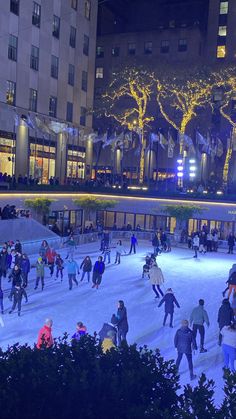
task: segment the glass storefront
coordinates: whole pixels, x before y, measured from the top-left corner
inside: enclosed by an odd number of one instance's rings
[[[30,167],[29,174],[34,178],[39,179],[39,183],[43,184],[47,184],[50,178],[55,176],[55,167],[56,151],[56,147],[55,143],[47,140],[44,141],[37,139],[37,144],[30,139]]]
[[[49,218],[49,222],[52,226],[56,223],[59,230],[62,235],[66,235],[68,231],[68,229],[72,229],[75,234],[77,234],[82,226],[82,215],[83,211],[81,209],[79,210],[70,210],[56,211],[52,211],[52,214]]]
[[[74,146],[68,145],[67,156],[67,178],[80,179],[84,179],[85,177],[85,150],[80,147],[76,147]]]
[[[4,174],[5,172],[6,174],[11,176],[14,174],[15,170],[15,140],[13,139],[6,138],[0,137],[0,172]]]

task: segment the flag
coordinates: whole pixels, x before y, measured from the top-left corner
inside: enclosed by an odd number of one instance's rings
[[[18,114],[15,114],[14,117],[14,122],[16,127],[18,127],[20,122],[20,118]]]
[[[152,143],[155,142],[159,142],[159,136],[157,134],[153,133],[151,133],[150,138]]]
[[[55,121],[51,121],[50,123],[49,121],[48,127],[54,134],[58,134],[62,132],[67,130],[67,126],[66,124]]]
[[[189,135],[183,134],[182,137],[184,145],[186,145],[192,153],[196,154],[195,148],[192,140],[191,137],[187,136]]]
[[[174,154],[174,151],[175,143],[170,133],[168,133],[168,158],[173,158]]]
[[[168,142],[162,133],[159,133],[159,139],[158,141],[161,147],[165,150],[165,146],[169,143]]]
[[[196,134],[196,142],[198,145],[202,145],[207,146],[207,139],[204,137],[197,131]]]

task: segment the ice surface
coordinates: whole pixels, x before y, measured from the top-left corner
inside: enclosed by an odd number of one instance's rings
[[[53,337],[61,336],[65,331],[71,334],[75,331],[76,322],[83,321],[92,335],[94,331],[99,331],[103,323],[110,320],[112,313],[116,313],[118,300],[123,299],[127,308],[129,324],[128,343],[146,344],[151,348],[159,347],[162,354],[166,359],[175,359],[176,353],[173,344],[174,335],[180,324],[181,319],[189,318],[192,308],[198,304],[198,299],[203,297],[210,320],[210,327],[206,329],[205,347],[209,351],[204,354],[196,353],[193,358],[195,372],[199,375],[204,371],[208,378],[213,378],[216,384],[216,402],[220,403],[223,396],[222,387],[223,383],[222,374],[223,358],[221,350],[217,343],[218,337],[217,313],[222,300],[222,293],[229,270],[235,261],[235,256],[224,253],[210,253],[194,259],[192,250],[174,248],[171,253],[162,254],[157,260],[163,271],[165,282],[163,291],[172,286],[181,309],[176,308],[174,318],[174,329],[162,326],[164,310],[164,306],[157,308],[158,303],[152,290],[149,280],[141,278],[142,268],[146,254],[152,252],[152,248],[149,242],[140,242],[137,251],[136,255],[126,255],[122,256],[120,265],[114,265],[115,249],[111,254],[111,264],[106,267],[101,286],[98,290],[92,289],[86,278],[69,292],[66,271],[62,282],[50,278],[48,269],[46,270],[45,287],[43,292],[39,289],[34,292],[35,268],[30,271],[28,291],[29,302],[22,305],[22,314],[19,319],[16,311],[9,316],[8,312],[11,304],[7,297],[10,289],[10,285],[5,278],[1,281],[4,292],[4,308],[6,313],[3,317],[5,324],[4,328],[0,328],[0,345],[4,349],[16,342],[33,344],[37,339],[38,330],[43,324],[45,318],[49,317],[53,319]],[[77,247],[75,258],[79,265],[86,255],[90,255],[94,263],[100,253],[98,242]],[[183,358],[180,368],[181,384],[189,383],[189,375],[187,361]],[[66,249],[57,250],[64,258],[66,254]],[[36,261],[37,255],[30,257],[32,263]],[[129,250],[128,242],[124,243],[125,248]],[[197,341],[199,347],[199,335]]]

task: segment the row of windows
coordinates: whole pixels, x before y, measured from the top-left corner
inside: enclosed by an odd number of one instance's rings
[[[227,1],[220,0],[219,21],[218,31],[217,44],[217,50],[216,54],[218,59],[224,59],[226,55],[226,46],[227,26],[227,21],[229,5]]]
[[[36,27],[40,27],[41,19],[41,5],[36,2],[33,2],[32,20],[32,24],[36,26]],[[20,6],[20,0],[10,0],[10,12],[11,12],[16,15],[19,16]],[[85,0],[84,5],[84,14],[87,19],[90,20],[91,10],[91,1],[89,0]],[[78,8],[78,0],[71,0],[71,7],[75,10],[79,9]]]
[[[170,41],[168,40],[162,40],[161,43],[160,48],[160,52],[163,53],[169,53],[170,51]],[[178,44],[178,50],[179,52],[183,52],[187,51],[187,40],[185,39],[179,39]],[[152,54],[153,50],[153,43],[151,42],[145,42],[144,44],[144,48],[143,52],[147,55]],[[136,44],[134,43],[128,43],[127,54],[131,56],[136,54]],[[118,57],[120,54],[120,46],[116,46],[111,48],[111,55],[114,57]],[[98,46],[97,49],[96,54],[97,58],[103,58],[104,56],[104,47],[102,46]]]
[[[7,104],[14,106],[16,105],[16,83],[12,81],[7,81],[7,83],[6,100]],[[33,112],[37,112],[38,91],[34,89],[30,88],[29,93],[29,110]],[[50,96],[49,101],[49,116],[56,118],[57,114],[57,98],[53,96]],[[67,101],[66,119],[69,123],[73,121],[73,103]],[[84,126],[86,125],[86,108],[82,107],[81,106],[81,111],[80,124]]]

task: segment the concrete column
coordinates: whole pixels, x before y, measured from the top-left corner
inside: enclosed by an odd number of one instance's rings
[[[201,160],[201,169],[200,167],[201,177],[202,181],[206,184],[205,185],[207,184],[207,180],[209,179],[209,172],[208,168],[209,166],[208,161],[208,157],[206,153],[202,153]]]
[[[120,175],[121,173],[121,163],[122,151],[118,148],[113,152],[115,153],[114,162],[114,173]]]
[[[28,128],[24,120],[20,119],[20,123],[18,127],[17,126],[16,139],[16,144],[15,165],[15,175],[17,179],[19,175],[25,176],[28,176],[29,172],[29,141]]]
[[[59,133],[57,139],[57,144],[56,163],[56,168],[55,173],[56,171],[56,176],[59,180],[60,184],[64,184],[65,183],[66,173],[67,151],[66,140],[66,134],[64,133]]]
[[[155,151],[153,150],[148,150],[145,157],[145,177],[151,179],[152,179],[153,171],[155,167],[156,163],[155,155]]]
[[[92,140],[88,139],[87,138],[86,145],[86,161],[85,174],[85,178],[90,180],[92,171],[93,157],[93,144]]]

